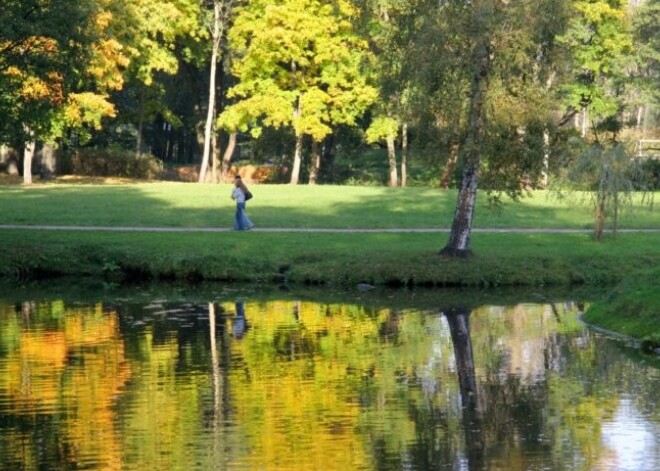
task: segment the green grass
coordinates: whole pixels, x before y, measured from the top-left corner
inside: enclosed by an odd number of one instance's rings
[[[636,277],[628,277],[613,290],[606,299],[601,301],[590,307],[583,317],[585,321],[596,324],[604,328],[644,340],[644,348],[655,348],[660,346],[660,267],[657,266],[648,270],[636,273]]]
[[[474,256],[467,261],[447,259],[437,254],[446,241],[446,234],[335,234],[301,233],[129,233],[5,230],[0,232],[4,244],[13,250],[0,252],[0,273],[9,278],[35,278],[51,275],[77,275],[81,274],[146,278],[265,282],[286,280],[298,283],[352,286],[360,282],[394,286],[532,286],[615,283],[641,267],[652,267],[660,263],[660,234],[622,234],[618,239],[595,243],[585,234],[474,234],[473,239]]]
[[[71,225],[201,227],[226,227],[231,225],[234,207],[229,197],[230,185],[205,185],[174,183],[140,183],[121,185],[87,185],[53,184],[28,187],[0,185],[0,224],[42,224]],[[334,186],[253,185],[252,189],[255,197],[248,205],[248,214],[259,227],[322,228],[397,228],[450,227],[455,206],[456,192],[436,189]],[[588,229],[594,224],[591,209],[568,202],[559,202],[547,192],[539,191],[519,202],[507,201],[497,209],[489,206],[485,194],[481,192],[475,215],[474,227],[567,228]],[[633,217],[624,216],[620,224],[625,228],[660,228],[660,212],[638,207]]]

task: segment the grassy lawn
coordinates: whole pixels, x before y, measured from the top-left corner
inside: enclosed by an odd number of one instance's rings
[[[51,184],[28,187],[0,185],[0,224],[36,224],[71,225],[201,227],[227,227],[232,225],[234,205],[229,196],[231,187],[227,185],[205,185],[178,183],[139,183],[119,185],[87,185]],[[259,227],[317,228],[450,228],[455,206],[456,192],[436,189],[336,186],[253,185],[255,198],[247,204],[250,217]],[[496,209],[489,205],[485,193],[481,192],[475,218],[475,227],[566,228],[591,228],[593,224],[591,210],[571,202],[559,202],[547,192],[540,191],[518,202],[508,200]],[[623,216],[621,228],[660,228],[660,212],[639,206],[633,216]]]

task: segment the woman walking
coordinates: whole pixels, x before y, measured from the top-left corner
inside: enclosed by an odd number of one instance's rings
[[[237,175],[234,182],[235,186],[230,197],[236,202],[236,209],[234,227],[235,230],[251,230],[254,226],[247,216],[246,211],[246,200],[251,198],[251,194],[243,182],[240,176]]]

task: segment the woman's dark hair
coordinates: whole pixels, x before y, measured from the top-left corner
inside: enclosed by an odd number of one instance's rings
[[[235,178],[235,182],[238,182],[238,186],[244,193],[245,194],[248,190],[247,186],[244,183],[242,179],[239,175],[236,175]]]

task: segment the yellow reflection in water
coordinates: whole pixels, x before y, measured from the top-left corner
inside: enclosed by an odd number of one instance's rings
[[[467,339],[473,350],[479,409],[471,430],[465,429],[453,339],[442,311],[424,312],[292,301],[211,304],[190,312],[163,306],[162,318],[134,308],[133,325],[124,318],[120,333],[119,314],[100,305],[85,307],[26,303],[18,309],[0,303],[0,412],[31,423],[30,431],[0,423],[12,438],[0,437],[6,462],[21,463],[26,470],[44,467],[138,470],[202,469],[325,470],[374,469],[378,467],[424,469],[422,456],[412,460],[415,448],[431,457],[436,466],[460,466],[460,460],[475,460],[493,469],[558,469],[571,462],[575,469],[590,469],[612,460],[612,452],[602,447],[600,423],[610,417],[620,398],[606,383],[607,377],[584,384],[574,378],[593,377],[603,354],[586,341],[573,313],[544,306],[483,307],[468,313],[472,331]],[[38,431],[44,416],[53,422],[48,431],[58,439],[44,445]]]
[[[109,470],[121,469],[121,445],[114,426],[114,400],[131,374],[129,365],[125,360],[123,343],[120,339],[116,312],[102,312],[101,306],[73,308],[64,313],[58,312],[59,305],[36,305],[27,303],[22,306],[21,329],[12,348],[0,364],[0,391],[10,414],[31,416],[49,414],[61,416],[60,454],[65,461],[71,463],[97,462]],[[26,463],[35,462],[39,447],[23,447],[19,440],[3,452],[17,461]],[[6,310],[1,320],[5,321]]]

